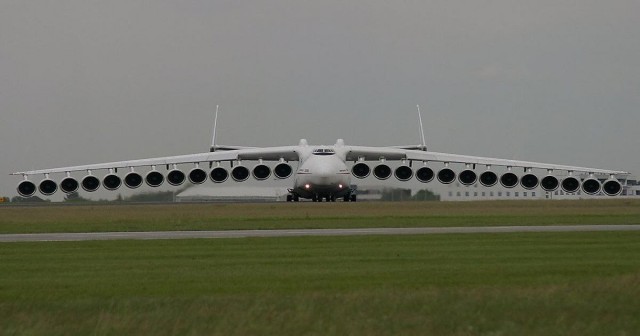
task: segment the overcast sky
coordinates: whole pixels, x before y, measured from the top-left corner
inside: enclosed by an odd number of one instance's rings
[[[428,147],[434,151],[624,170],[640,175],[640,2],[635,0],[449,1],[292,1],[130,0],[92,1],[0,0],[0,195],[13,196],[20,178],[7,175],[16,171],[208,151],[215,104],[221,104],[219,142],[224,144],[268,146],[296,144],[301,137],[315,144],[331,144],[343,137],[348,144],[371,145],[418,144],[419,140],[415,104],[422,105]]]

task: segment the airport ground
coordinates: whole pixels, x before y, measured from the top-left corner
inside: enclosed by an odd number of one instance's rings
[[[267,238],[13,243],[0,243],[0,334],[159,334],[341,334],[386,335],[390,334],[511,335],[633,335],[640,327],[640,231],[626,232],[595,232],[460,234],[388,236]],[[235,204],[0,207],[0,232],[71,232],[359,227],[394,227],[581,224],[640,224],[640,202],[627,200],[594,201],[466,202],[319,204]]]

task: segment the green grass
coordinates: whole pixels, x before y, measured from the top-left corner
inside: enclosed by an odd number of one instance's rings
[[[343,203],[253,204],[178,204],[156,205],[106,205],[18,207],[0,206],[0,233],[76,232],[130,231],[203,230],[317,228],[404,227],[449,226],[600,224],[640,224],[640,200],[613,199],[609,200],[555,201],[503,201],[469,202]]]
[[[463,234],[453,235],[224,239],[161,241],[66,242],[50,243],[0,243],[0,335],[63,334],[115,335],[128,334],[254,334],[444,335],[633,335],[640,329],[640,232],[602,232],[596,233]]]

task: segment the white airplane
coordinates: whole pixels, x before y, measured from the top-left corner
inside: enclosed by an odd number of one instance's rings
[[[381,147],[347,146],[341,138],[332,146],[312,146],[303,138],[297,146],[261,147],[217,146],[216,141],[217,110],[214,124],[212,145],[209,152],[186,155],[153,158],[19,172],[13,173],[24,177],[17,187],[18,194],[24,197],[33,196],[38,189],[45,196],[54,194],[58,189],[58,185],[50,176],[54,174],[65,174],[59,185],[61,190],[66,193],[76,192],[80,187],[88,192],[96,191],[102,186],[108,190],[116,190],[123,184],[129,188],[138,188],[144,183],[152,187],[158,187],[166,181],[173,186],[182,185],[187,180],[193,184],[203,184],[209,179],[214,183],[224,183],[230,175],[235,182],[244,182],[251,176],[257,180],[266,180],[273,174],[276,179],[286,179],[294,175],[293,188],[289,189],[288,201],[298,201],[302,198],[318,201],[334,201],[341,198],[345,201],[356,201],[356,194],[351,184],[352,176],[358,179],[366,178],[372,173],[376,179],[385,180],[393,176],[400,181],[408,181],[414,178],[421,183],[431,182],[435,178],[442,184],[452,184],[456,179],[463,185],[469,186],[478,183],[488,188],[499,184],[506,188],[514,188],[519,184],[528,191],[540,187],[549,193],[560,188],[568,193],[582,192],[592,195],[603,193],[610,196],[620,195],[623,188],[617,176],[627,176],[628,172],[532,162],[460,155],[427,151],[419,106],[418,107],[422,144],[415,146],[401,146]],[[33,175],[45,175],[38,185],[28,179]],[[186,175],[177,165],[194,165]],[[76,172],[86,172],[85,176],[79,181],[70,174]],[[533,169],[547,171],[546,176],[540,178],[533,173]],[[108,171],[101,180],[93,174],[97,171]],[[513,168],[523,168],[523,175],[519,176],[512,172]],[[119,169],[129,170],[123,179],[117,175]],[[135,170],[138,168],[151,169],[144,176]],[[560,180],[553,172],[565,172],[566,176]],[[454,165],[464,167],[458,174],[452,169]],[[251,169],[243,164],[248,161],[256,162]],[[493,167],[501,167],[503,173],[492,171]],[[431,167],[434,163],[441,166],[437,172]],[[389,162],[396,162],[398,167],[391,169]],[[296,171],[290,162],[299,162]],[[483,172],[475,172],[478,166],[484,167]],[[273,169],[264,162],[275,162]],[[163,172],[157,168],[165,166],[167,171]],[[225,163],[230,163],[228,169]]]

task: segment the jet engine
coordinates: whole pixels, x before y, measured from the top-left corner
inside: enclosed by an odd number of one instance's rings
[[[617,180],[613,178],[611,178],[603,183],[602,188],[603,192],[608,196],[615,196],[619,195],[622,191],[622,187],[621,183]]]
[[[46,180],[41,181],[38,188],[41,193],[46,196],[48,196],[54,194],[57,190],[58,186],[57,185],[53,180],[49,179],[44,179]]]
[[[99,179],[92,175],[87,175],[82,179],[81,184],[82,188],[86,191],[88,192],[92,192],[96,191],[99,187],[100,183]]]
[[[233,179],[237,182],[242,182],[247,180],[250,174],[249,169],[244,166],[239,165],[232,169],[232,170],[231,174]]]
[[[227,170],[225,168],[221,167],[216,167],[211,170],[210,175],[211,180],[215,183],[220,183],[225,182],[228,178],[229,174]]]
[[[423,183],[427,183],[433,180],[434,176],[435,176],[434,172],[431,168],[427,167],[420,167],[416,172],[416,179],[421,182]]]
[[[554,176],[550,175],[543,177],[540,184],[543,190],[550,192],[557,190],[559,186],[559,180]]]
[[[189,172],[188,177],[190,183],[195,184],[201,184],[205,182],[207,178],[207,174],[203,169],[199,168],[194,168]]]
[[[385,180],[389,178],[391,175],[392,171],[390,167],[388,165],[384,164],[378,164],[374,169],[374,175],[377,179],[381,180]]]
[[[410,167],[405,165],[401,165],[395,169],[394,176],[400,181],[406,181],[410,180],[413,176],[413,171]]]
[[[597,179],[593,178],[588,178],[582,182],[582,190],[586,193],[590,195],[594,195],[600,192],[601,186],[600,182]]]
[[[71,177],[65,177],[60,183],[60,189],[65,193],[69,194],[77,191],[79,187],[79,182],[75,179]]]
[[[498,179],[497,174],[491,171],[486,171],[481,174],[479,179],[481,184],[486,187],[490,187],[494,186],[498,183]]]
[[[119,176],[118,176],[114,174],[107,174],[103,179],[103,185],[106,190],[108,190],[112,191],[117,189],[121,186],[122,182],[122,181]]]
[[[369,176],[371,171],[370,167],[365,163],[361,162],[355,164],[352,168],[352,174],[356,177],[361,179],[365,178]]]
[[[476,183],[477,179],[477,174],[473,171],[468,169],[461,172],[458,177],[460,183],[466,186],[472,185]]]
[[[170,185],[174,186],[178,186],[183,184],[185,182],[186,178],[185,173],[180,170],[176,169],[172,169],[167,175],[167,181]],[[206,172],[205,175],[206,177]]]
[[[124,179],[124,183],[128,188],[135,189],[141,186],[143,181],[143,179],[141,175],[137,173],[133,172],[131,172],[126,175]]]
[[[570,176],[565,178],[564,178],[561,184],[561,187],[564,192],[569,193],[574,193],[579,189],[580,185],[580,183],[577,178],[573,177],[574,176]]]
[[[530,174],[526,174],[521,178],[520,182],[523,188],[530,190],[535,189],[539,184],[539,180],[537,176],[529,173]]]
[[[149,186],[154,187],[158,187],[162,185],[164,181],[164,177],[160,172],[153,170],[149,172],[148,172],[145,178],[145,181]]]
[[[507,172],[501,176],[500,181],[501,185],[506,188],[514,188],[518,183],[518,176],[511,172]]]
[[[285,179],[291,176],[293,172],[293,169],[288,163],[282,162],[278,164],[277,164],[274,169],[274,175],[279,179]]]
[[[444,168],[438,172],[437,177],[438,181],[439,181],[444,184],[449,184],[453,182],[455,180],[456,176],[455,172],[449,168]]]
[[[33,196],[36,190],[36,186],[33,182],[26,180],[21,182],[20,182],[17,188],[17,191],[20,196],[25,197],[29,197]]]
[[[262,164],[258,164],[253,168],[252,173],[253,177],[257,180],[264,180],[268,179],[271,174],[271,169],[266,165]]]

